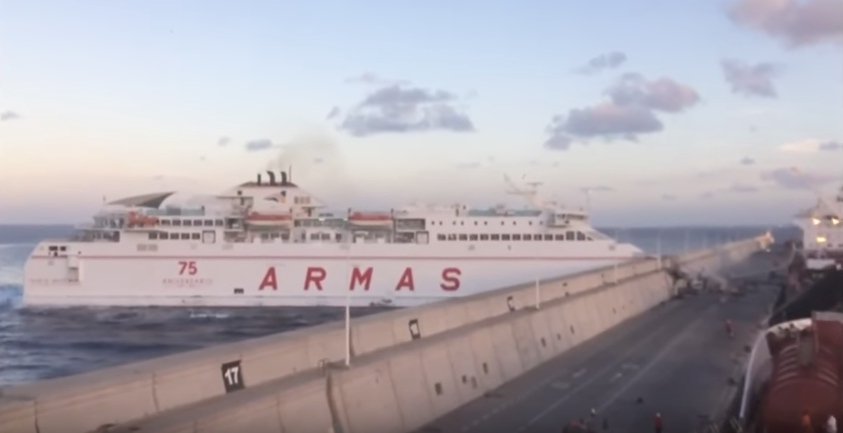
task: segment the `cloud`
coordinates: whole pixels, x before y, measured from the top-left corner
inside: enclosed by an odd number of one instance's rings
[[[275,143],[271,140],[267,139],[254,139],[256,140],[251,140],[245,143],[245,149],[250,152],[262,151],[275,148],[279,148],[281,146]]]
[[[219,146],[226,146],[231,143],[232,140],[228,137],[227,136],[223,136],[218,139],[217,144]]]
[[[833,42],[839,43],[843,32],[843,14],[839,0],[738,0],[730,5],[726,12],[728,17],[735,23],[742,26],[763,32],[773,37],[783,41],[792,48],[796,48],[814,44]]]
[[[713,198],[714,198],[714,194],[711,192],[704,192],[699,195],[699,199],[704,200],[709,200]]]
[[[779,150],[783,152],[794,153],[815,153],[821,151],[835,151],[843,149],[843,145],[838,141],[834,140],[826,141],[811,138],[783,144],[778,147]]]
[[[627,56],[623,52],[615,51],[602,54],[591,59],[583,66],[577,69],[577,72],[583,74],[592,74],[600,72],[604,70],[618,68],[627,60]]]
[[[660,119],[656,116],[656,112],[678,113],[697,104],[701,98],[693,88],[664,77],[651,81],[638,74],[625,74],[612,86],[605,91],[610,100],[592,106],[570,110],[566,116],[554,116],[546,129],[549,135],[544,145],[547,149],[558,150],[567,150],[577,141],[586,142],[590,139],[599,138],[609,141],[616,139],[635,141],[640,134],[654,133],[663,130],[664,126]]]
[[[778,187],[786,189],[809,189],[813,187],[818,187],[833,182],[837,180],[836,176],[832,176],[816,173],[798,173],[792,168],[779,168],[773,170],[762,172],[760,176],[761,180],[772,183]]]
[[[751,165],[755,164],[756,161],[753,159],[749,157],[744,157],[739,160],[739,164],[744,165]]]
[[[20,119],[21,117],[19,113],[12,111],[6,111],[1,113],[0,114],[0,122],[4,121],[8,121]]]
[[[843,144],[842,144],[838,141],[830,141],[828,142],[822,143],[818,146],[818,150],[823,151],[838,151],[843,150]]]
[[[662,200],[667,201],[675,201],[677,197],[671,194],[663,194],[661,197]]]
[[[334,106],[326,116],[326,120],[330,120],[335,118],[339,116],[341,113],[341,108]]]
[[[200,162],[204,162],[208,160],[207,159],[206,156],[200,156],[199,159]]]
[[[753,65],[739,60],[729,59],[721,61],[721,65],[725,79],[731,87],[733,93],[753,97],[775,98],[777,95],[773,80],[780,73],[783,68],[779,65],[766,62],[758,63]]]
[[[758,188],[750,185],[740,184],[733,184],[727,189],[731,192],[738,193],[751,193],[758,192]]]
[[[440,130],[454,132],[475,132],[475,126],[467,115],[456,108],[457,97],[453,93],[443,90],[431,90],[415,87],[407,87],[396,83],[378,89],[368,95],[347,113],[339,128],[354,136],[361,137],[386,133],[413,133]]]

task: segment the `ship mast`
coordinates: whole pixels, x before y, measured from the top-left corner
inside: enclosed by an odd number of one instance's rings
[[[508,194],[520,196],[528,202],[532,207],[539,209],[545,209],[545,207],[537,198],[537,190],[541,183],[542,182],[530,182],[527,184],[530,188],[519,188],[511,179],[508,175],[504,174],[504,179],[510,188],[511,189],[504,191]]]

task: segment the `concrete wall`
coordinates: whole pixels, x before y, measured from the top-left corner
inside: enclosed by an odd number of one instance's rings
[[[541,283],[538,292],[542,308],[535,310],[536,290],[534,283],[411,309],[399,310],[355,320],[352,329],[354,368],[344,371],[329,369],[327,380],[317,367],[344,358],[344,333],[340,322],[305,329],[8,389],[0,397],[0,433],[34,432],[43,433],[87,432],[107,424],[115,424],[156,414],[198,411],[178,419],[185,431],[215,431],[236,413],[261,414],[278,421],[256,431],[290,432],[325,431],[329,423],[345,432],[407,431],[453,409],[571,347],[669,298],[669,281],[653,258]],[[699,251],[677,259],[683,267],[715,268],[741,259],[763,246],[764,240],[751,239],[713,250]],[[227,396],[220,366],[239,361],[245,389]],[[415,322],[422,336],[414,341],[408,324]],[[199,410],[220,401],[227,403],[216,410]],[[155,428],[169,431],[175,421]],[[245,418],[234,424],[241,428]]]

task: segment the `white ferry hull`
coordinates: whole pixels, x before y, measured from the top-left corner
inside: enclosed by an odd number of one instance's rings
[[[632,246],[590,248],[588,243],[571,243],[571,251],[560,251],[559,245],[482,245],[487,251],[471,248],[446,248],[432,245],[354,244],[348,254],[335,245],[303,244],[159,244],[154,251],[142,251],[146,246],[105,243],[44,242],[37,247],[26,264],[23,302],[26,306],[341,306],[349,302],[354,306],[383,305],[407,307],[459,296],[464,296],[539,279],[548,279],[626,261],[641,253]],[[63,251],[49,251],[49,246],[64,247]]]

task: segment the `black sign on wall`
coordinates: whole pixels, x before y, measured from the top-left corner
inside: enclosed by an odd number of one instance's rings
[[[514,300],[512,296],[508,296],[506,300],[507,305],[510,312],[514,312],[516,310]]]
[[[411,337],[414,340],[421,338],[421,333],[419,324],[417,319],[413,319],[408,322],[408,326]]]
[[[222,364],[221,368],[222,378],[226,393],[230,393],[239,390],[244,389],[245,385],[243,381],[243,373],[240,360],[238,360]]]

